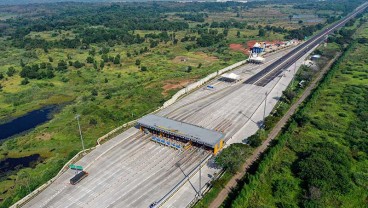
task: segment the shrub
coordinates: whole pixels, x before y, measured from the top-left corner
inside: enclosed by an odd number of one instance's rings
[[[16,72],[15,68],[13,67],[9,67],[6,73],[8,75],[6,76],[12,77]]]
[[[27,85],[29,82],[28,78],[26,78],[21,81],[21,85]]]

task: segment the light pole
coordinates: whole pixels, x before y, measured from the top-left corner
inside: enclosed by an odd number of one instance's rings
[[[78,113],[75,118],[77,119],[79,130],[81,141],[83,150],[84,152],[85,148],[82,134],[79,120],[80,116]]]
[[[292,81],[291,87],[293,88],[295,76],[296,66],[296,62],[295,62],[293,70]]]
[[[265,127],[265,123],[266,109],[267,100],[268,92],[266,92],[265,95],[265,103],[264,107],[263,122],[263,129]]]

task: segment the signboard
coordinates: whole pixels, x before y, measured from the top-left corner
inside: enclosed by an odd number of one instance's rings
[[[74,170],[78,170],[82,171],[84,169],[82,168],[84,167],[73,164],[70,164],[72,165],[69,165],[70,169]]]

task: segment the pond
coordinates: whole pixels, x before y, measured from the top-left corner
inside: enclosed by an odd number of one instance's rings
[[[16,158],[5,158],[5,159],[0,161],[0,176],[1,176],[9,172],[10,171],[12,171],[27,167],[31,167],[33,168],[41,158],[39,154],[33,154],[28,156]]]
[[[52,118],[52,114],[56,111],[60,109],[60,106],[56,105],[49,105],[51,106],[44,107],[40,109],[30,112],[23,116],[14,119],[8,122],[1,124],[0,125],[0,141],[11,137],[25,132],[38,126],[39,125],[44,123]]]

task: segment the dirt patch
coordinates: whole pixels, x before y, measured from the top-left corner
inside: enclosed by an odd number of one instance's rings
[[[161,87],[165,90],[162,93],[162,95],[167,96],[169,91],[175,89],[183,88],[188,85],[188,84],[192,82],[191,78],[186,80],[172,80],[166,81],[163,87]]]
[[[52,133],[42,133],[42,134],[37,136],[36,139],[46,141],[51,139],[53,135]]]
[[[184,63],[191,64],[196,64],[202,62],[202,63],[205,62],[211,63],[215,61],[220,60],[218,58],[214,56],[210,56],[203,52],[195,52],[194,55],[196,56],[191,55],[194,57],[182,56],[176,56],[172,61],[175,63],[181,63],[186,64]]]
[[[235,51],[239,51],[245,54],[246,54],[250,53],[248,51],[248,49],[247,49],[241,44],[230,44],[229,47],[230,49]]]
[[[188,57],[184,56],[176,56],[172,61],[175,63],[184,63],[189,61],[189,63],[192,59]]]

